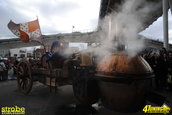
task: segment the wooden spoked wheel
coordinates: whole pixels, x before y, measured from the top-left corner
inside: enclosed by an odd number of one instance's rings
[[[17,78],[17,82],[20,93],[21,92],[26,95],[31,91],[33,83],[33,79],[31,75],[31,71],[30,64],[27,60],[23,60],[21,61],[20,61],[17,67],[17,74],[18,74]]]

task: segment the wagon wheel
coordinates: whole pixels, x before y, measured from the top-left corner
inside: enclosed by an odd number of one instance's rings
[[[79,102],[80,104],[85,105],[91,105],[97,102],[98,102],[99,97],[99,93],[98,88],[96,81],[92,79],[88,79],[88,75],[85,76],[85,78],[83,74],[85,74],[85,69],[83,73],[83,71],[77,72],[77,73],[73,80],[73,87],[74,95]]]
[[[26,95],[31,91],[33,83],[33,79],[31,75],[31,71],[30,64],[27,60],[23,60],[21,61],[20,61],[17,67],[17,72],[18,76],[17,78],[17,82],[20,93],[21,92]]]

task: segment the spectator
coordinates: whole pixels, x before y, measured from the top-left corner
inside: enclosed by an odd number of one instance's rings
[[[172,89],[172,53],[171,50],[168,54],[168,76],[167,87],[169,90]]]
[[[168,70],[170,75],[172,75],[172,54],[171,50],[168,54]]]
[[[168,58],[168,53],[167,52],[165,48],[160,49],[162,50],[153,50],[149,51],[146,53],[144,55],[145,60],[147,61],[152,68],[154,72],[155,76],[155,78],[156,88],[159,89],[167,88],[167,82],[168,68],[170,68],[171,68],[172,64],[172,58],[171,58],[172,56],[169,56],[169,58]],[[170,55],[172,55],[170,53],[169,55]],[[170,70],[172,69],[168,69]]]
[[[0,58],[0,80],[6,80],[7,78],[7,73],[6,75],[7,70],[5,64],[6,63],[4,63],[2,58]]]

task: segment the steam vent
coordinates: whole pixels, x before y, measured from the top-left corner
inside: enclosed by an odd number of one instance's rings
[[[143,108],[145,101],[145,95],[148,91],[150,86],[151,80],[153,76],[151,67],[148,64],[142,57],[138,56],[133,57],[129,57],[125,51],[119,51],[107,56],[105,56],[100,62],[97,67],[97,72],[96,76],[98,77],[98,85],[100,89],[100,91],[101,99],[105,107],[121,112],[131,112],[138,111]]]

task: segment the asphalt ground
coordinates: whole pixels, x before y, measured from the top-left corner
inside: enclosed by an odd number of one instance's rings
[[[16,106],[21,107],[25,107],[26,111],[26,115],[93,115],[91,114],[100,115],[147,115],[142,111],[135,113],[121,113],[109,110],[104,107],[100,104],[95,104],[94,103],[93,108],[84,107],[77,105],[77,101],[74,96],[72,86],[70,85],[63,86],[58,88],[56,93],[54,92],[50,92],[50,88],[38,82],[34,82],[34,84],[32,90],[29,95],[26,96],[22,94],[18,91],[17,84],[16,80],[10,80],[6,81],[0,81],[0,108],[5,107],[11,107]],[[164,96],[166,96],[169,101],[168,106],[172,107],[171,105],[172,99],[172,91],[160,91],[158,92]],[[155,114],[156,115],[164,115],[162,114]],[[168,114],[172,115],[172,113]],[[150,114],[150,115],[154,115],[154,114]]]

